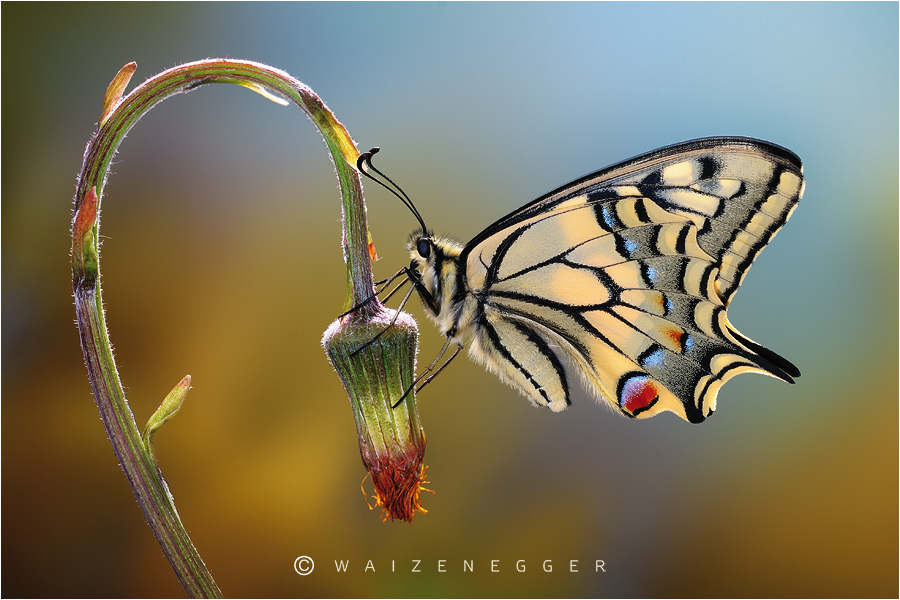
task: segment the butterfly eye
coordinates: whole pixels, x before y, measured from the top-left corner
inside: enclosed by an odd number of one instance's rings
[[[423,237],[418,240],[417,245],[417,252],[421,257],[426,259],[430,256],[431,252],[431,245],[428,239]]]

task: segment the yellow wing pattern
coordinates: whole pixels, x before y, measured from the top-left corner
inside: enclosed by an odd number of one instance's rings
[[[714,411],[720,385],[741,372],[760,372],[791,382],[800,373],[791,363],[738,333],[727,319],[726,309],[752,262],[792,214],[803,192],[802,166],[797,156],[774,144],[745,138],[708,138],[668,147],[586,176],[531,203],[493,224],[464,247],[458,258],[460,268],[456,325],[471,338],[470,353],[536,404],[562,411],[571,401],[564,363],[570,363],[597,396],[631,417],[648,417],[668,409],[691,422],[701,422]]]

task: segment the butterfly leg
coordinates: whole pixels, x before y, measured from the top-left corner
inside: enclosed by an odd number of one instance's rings
[[[457,341],[457,347],[452,355],[430,376],[426,377],[434,368],[441,358],[446,352],[452,341],[452,336],[448,336],[445,344],[439,353],[429,366],[420,374],[412,384],[400,398],[391,408],[396,408],[423,379],[425,379],[424,383],[416,390],[417,394],[420,391],[438,375],[459,353],[463,348],[462,344]]]
[[[401,302],[390,323],[370,340],[355,350],[350,355],[351,357],[355,356],[360,352],[368,347],[377,340],[394,325],[403,307],[409,299],[415,288],[411,287],[404,298],[402,302]],[[400,285],[390,294],[392,294],[404,284]]]
[[[367,298],[362,302],[353,307],[349,310],[341,314],[336,318],[342,318],[356,311],[378,297],[395,279],[404,274],[406,274],[407,268],[403,268],[389,278],[375,283],[377,285],[383,285],[383,287]],[[385,297],[381,302],[385,302],[409,280],[408,275],[407,274],[407,279],[400,284]]]
[[[410,281],[409,275],[407,273],[407,278],[399,284],[382,299],[382,303],[386,302],[399,290]],[[403,273],[408,269],[403,269],[396,274],[391,279],[387,280],[388,284],[396,278],[399,274]],[[401,303],[401,307],[405,305],[406,299]],[[381,291],[387,288],[386,284]]]
[[[387,327],[378,334],[371,340],[353,352],[350,356],[354,356],[367,347],[376,340],[395,323],[400,311],[401,311],[410,297],[413,290],[417,291],[425,307],[434,314],[437,314],[438,308],[432,295],[422,283],[420,277],[413,264],[409,267],[406,267],[397,272],[388,282],[392,281],[402,274],[406,274],[406,281],[396,287],[385,299],[386,300],[404,285],[407,281],[411,283],[412,287],[401,302],[397,309],[397,313]]]
[[[426,378],[424,382],[416,391],[418,393],[440,373],[456,357],[463,348],[462,344],[457,342],[457,347],[454,352],[444,363],[441,367],[436,370],[433,374]],[[419,379],[421,380],[421,375]]]

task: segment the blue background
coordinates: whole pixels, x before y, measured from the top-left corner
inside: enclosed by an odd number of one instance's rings
[[[191,536],[226,596],[894,596],[898,588],[898,7],[896,3],[209,4],[2,4],[2,595],[7,596],[179,596],[183,593],[140,513],[97,418],[74,325],[68,254],[73,183],[110,79],[125,62],[138,61],[134,83],[177,64],[206,57],[250,58],[283,69],[314,88],[362,147],[381,146],[378,164],[411,195],[430,227],[465,240],[518,206],[587,172],[664,145],[707,135],[751,135],[785,145],[804,159],[807,194],[787,226],[756,263],[728,313],[740,331],[791,359],[804,373],[795,386],[758,376],[740,377],[723,387],[716,416],[698,427],[667,415],[636,424],[597,406],[581,392],[562,415],[536,409],[479,367],[461,358],[419,397],[419,412],[428,437],[429,511],[413,524],[384,522],[367,509],[358,485],[363,476],[348,399],[319,347],[320,334],[342,309],[344,273],[340,250],[340,207],[332,166],[316,131],[295,108],[282,108],[236,86],[214,86],[168,100],[142,119],[121,147],[103,202],[103,291],[119,368],[139,425],[186,372],[194,386],[181,413],[156,436],[157,456]],[[396,199],[369,185],[368,210],[382,278],[406,263],[405,240],[416,221]],[[430,361],[443,341],[416,305],[421,335],[420,363]],[[313,556],[317,570],[301,578],[291,568],[297,555]],[[350,560],[349,573],[336,574],[333,560]],[[598,558],[608,573],[593,573]]]

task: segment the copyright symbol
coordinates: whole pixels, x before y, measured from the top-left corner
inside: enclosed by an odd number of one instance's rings
[[[296,558],[294,562],[294,568],[296,572],[300,575],[305,576],[309,574],[313,571],[314,567],[313,559],[307,556],[301,556]]]

